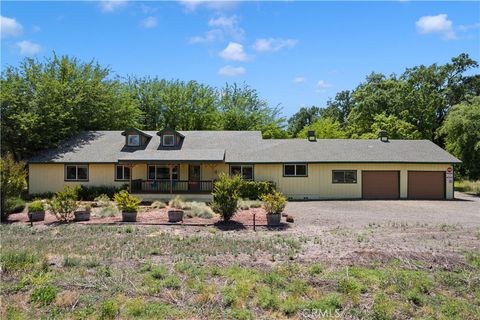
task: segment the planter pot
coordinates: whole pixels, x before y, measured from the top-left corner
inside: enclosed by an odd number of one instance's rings
[[[86,221],[90,220],[90,212],[88,211],[76,211],[74,214],[75,218],[75,221]]]
[[[36,221],[43,221],[45,218],[45,211],[38,211],[36,212],[30,212],[28,213],[29,221],[35,222]]]
[[[136,222],[137,214],[137,212],[122,212],[122,221],[125,222]]]
[[[275,226],[280,224],[281,218],[281,214],[268,214],[266,215],[267,219],[267,225],[270,226]]]
[[[184,211],[179,209],[170,209],[172,210],[168,210],[168,221],[171,222],[178,222],[183,221],[183,219]]]

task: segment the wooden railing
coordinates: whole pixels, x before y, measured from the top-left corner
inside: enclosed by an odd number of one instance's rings
[[[134,193],[208,193],[212,192],[213,188],[213,181],[200,181],[178,180],[132,180],[131,185],[131,192]]]

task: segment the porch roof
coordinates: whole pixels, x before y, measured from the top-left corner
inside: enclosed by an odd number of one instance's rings
[[[225,157],[225,149],[191,149],[189,150],[167,150],[169,151],[161,150],[147,150],[137,151],[123,156],[118,159],[118,163],[139,162],[209,162],[223,162]]]

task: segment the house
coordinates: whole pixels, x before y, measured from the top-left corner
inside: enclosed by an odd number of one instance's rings
[[[453,164],[461,162],[429,140],[390,140],[384,131],[377,140],[329,139],[315,139],[313,131],[309,133],[308,139],[263,139],[260,131],[176,131],[170,128],[158,131],[142,131],[134,128],[124,131],[95,131],[83,132],[58,148],[38,155],[29,160],[29,192],[34,194],[61,190],[64,185],[103,185],[118,186],[129,184],[132,193],[141,195],[142,199],[169,198],[174,194],[184,194],[206,200],[210,199],[214,181],[220,173],[239,174],[246,180],[273,181],[280,191],[292,199],[452,199],[454,194],[453,187]]]

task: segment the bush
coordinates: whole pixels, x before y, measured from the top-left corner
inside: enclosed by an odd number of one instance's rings
[[[26,176],[27,176],[27,172],[25,168],[25,163],[21,162],[15,162],[11,154],[6,154],[6,156],[0,159],[0,174],[1,180],[0,184],[1,186],[0,190],[1,214],[1,220],[5,220],[7,215],[7,199],[15,197],[20,197],[27,187]]]
[[[141,202],[141,200],[129,194],[129,192],[125,190],[123,190],[113,196],[114,200],[123,212],[136,212],[138,211],[138,207]]]
[[[86,201],[94,201],[94,199],[103,195],[107,195],[110,199],[111,198],[117,193],[128,188],[128,184],[127,186],[126,184],[121,187],[109,186],[88,186],[82,185],[79,190],[78,193],[79,200]]]
[[[273,193],[276,189],[275,190],[275,185],[273,182],[265,181],[248,181],[242,180],[239,190],[239,197],[245,199],[256,200],[261,199],[261,197],[267,194]]]
[[[189,202],[191,203],[186,204],[190,206],[190,210],[186,211],[186,216],[190,218],[192,217],[211,218],[212,218],[214,214],[213,210],[204,203],[202,202]]]
[[[184,198],[181,198],[183,197],[177,195],[172,199],[169,202],[169,207],[178,209],[182,209],[186,206]]]
[[[110,206],[111,202],[110,203],[111,199],[108,195],[104,194],[102,194],[94,198],[94,200],[97,206],[100,207],[106,207]]]
[[[160,201],[154,201],[151,205],[151,207],[158,209],[162,209],[167,207],[167,206],[164,202]]]
[[[54,197],[55,193],[53,192],[46,192],[44,193],[33,193],[26,196],[26,200],[39,199],[51,199]]]
[[[38,200],[37,200],[28,205],[28,212],[39,212],[44,211],[44,205],[42,201]]]
[[[24,210],[25,206],[25,201],[19,197],[11,197],[6,200],[6,214],[17,213],[21,212]]]
[[[120,308],[117,302],[113,300],[107,300],[102,303],[100,311],[100,319],[113,319],[117,317],[117,316],[120,312]]]
[[[72,188],[68,186],[65,186],[64,190],[56,193],[53,199],[49,201],[49,207],[52,212],[56,215],[59,220],[64,221],[72,220],[74,212],[77,208],[77,200],[76,202],[77,197],[78,187]]]
[[[265,210],[266,210],[268,214],[278,214],[282,213],[287,203],[287,199],[282,193],[275,191],[273,193],[265,195],[261,198],[264,203]]]
[[[215,182],[214,186],[213,197],[213,202],[212,206],[214,210],[218,212],[222,217],[224,221],[229,221],[234,214],[236,212],[239,198],[239,188],[242,181],[240,177],[236,175],[230,177],[222,173],[219,178],[219,180]]]

